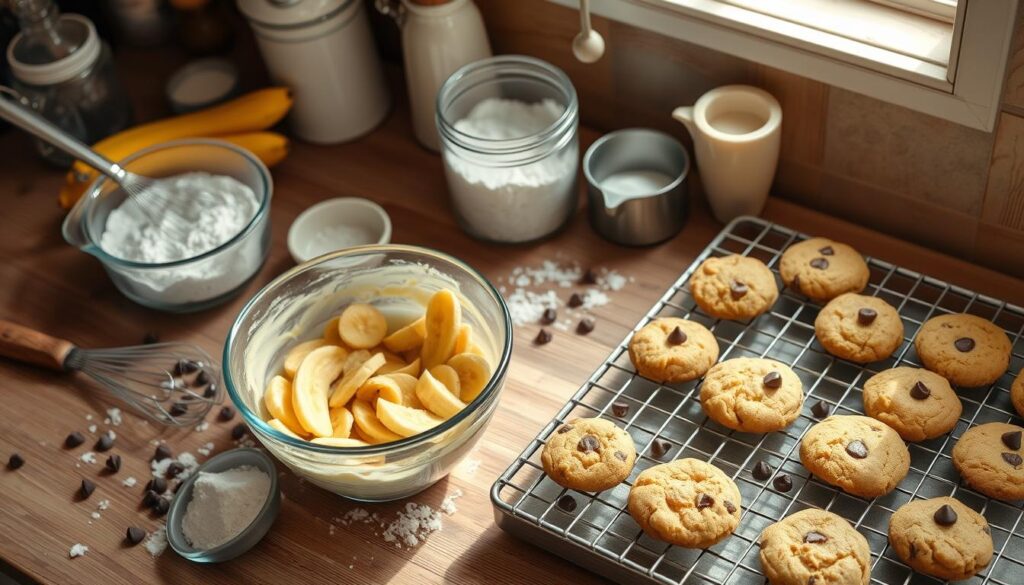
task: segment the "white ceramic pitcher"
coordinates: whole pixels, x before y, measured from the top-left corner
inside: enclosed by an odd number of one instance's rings
[[[766,91],[755,87],[742,85],[730,85],[716,88],[702,95],[692,107],[678,107],[673,112],[673,118],[684,124],[693,138],[700,179],[715,218],[724,224],[741,215],[758,215],[763,209],[775,172],[779,153],[782,112],[778,101]]]

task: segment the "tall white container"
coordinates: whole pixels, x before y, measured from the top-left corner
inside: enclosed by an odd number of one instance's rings
[[[238,7],[253,27],[261,53],[274,82],[292,88],[295,102],[288,119],[292,130],[298,138],[315,143],[337,143],[356,138],[374,129],[386,116],[390,108],[391,100],[362,0],[238,0]]]

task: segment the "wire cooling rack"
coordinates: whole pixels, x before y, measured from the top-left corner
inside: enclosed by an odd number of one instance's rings
[[[626,350],[632,332],[612,351],[609,357],[491,487],[496,522],[505,530],[620,583],[764,585],[757,541],[763,528],[805,507],[827,509],[847,519],[867,538],[872,554],[871,584],[933,585],[943,581],[912,572],[887,545],[888,519],[897,508],[914,499],[952,495],[988,518],[996,553],[986,569],[965,584],[1024,585],[1024,509],[1021,502],[1003,502],[986,497],[961,484],[951,461],[951,448],[969,426],[995,421],[1019,423],[1008,396],[1013,374],[1024,365],[1024,309],[869,257],[871,277],[865,293],[883,298],[899,310],[905,325],[905,338],[891,359],[862,366],[829,355],[815,339],[813,325],[819,306],[786,289],[770,311],[748,322],[717,320],[697,309],[687,285],[691,273],[706,257],[740,254],[759,258],[772,269],[781,288],[777,267],[783,250],[807,236],[756,218],[739,218],[721,232],[633,330],[660,316],[684,317],[705,324],[717,337],[723,359],[747,356],[772,358],[790,365],[803,381],[806,397],[800,418],[783,431],[761,435],[732,431],[706,418],[698,401],[699,381],[664,386],[636,375]],[[965,312],[987,318],[1004,328],[1014,344],[1010,370],[990,387],[958,391],[963,403],[963,415],[951,435],[910,445],[911,471],[893,492],[871,500],[848,495],[810,476],[800,462],[798,445],[806,430],[817,421],[809,407],[823,399],[834,414],[863,414],[861,391],[864,381],[876,372],[899,365],[920,366],[912,341],[921,324],[934,315]],[[693,457],[715,464],[735,480],[743,496],[743,516],[733,535],[707,550],[679,548],[645,536],[625,508],[631,483],[643,469],[682,457]],[[578,417],[605,417],[629,431],[639,451],[636,466],[627,481],[598,495],[568,490],[554,483],[541,471],[540,452],[549,435],[565,421]],[[766,481],[755,480],[750,471],[760,459],[772,465],[774,475]],[[782,493],[773,486],[773,478],[781,472],[793,477],[793,489]],[[670,442],[672,448],[659,459],[650,450],[653,438]],[[611,404],[629,404],[628,414],[616,417]]]

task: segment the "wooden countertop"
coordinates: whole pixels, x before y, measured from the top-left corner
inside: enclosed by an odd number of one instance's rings
[[[164,339],[189,340],[218,356],[228,328],[247,297],[292,264],[284,243],[291,219],[314,202],[334,196],[363,196],[381,203],[393,218],[395,243],[429,245],[462,258],[494,280],[505,278],[514,268],[556,258],[613,269],[636,280],[595,311],[599,326],[589,337],[557,332],[554,341],[541,349],[530,344],[538,327],[517,328],[513,360],[498,412],[470,458],[480,462],[478,470],[466,465],[412,500],[437,507],[448,492],[462,490],[457,513],[444,519],[444,528],[418,547],[397,549],[361,523],[331,531],[328,522],[356,505],[284,475],[282,511],[272,531],[253,551],[236,560],[211,567],[189,563],[170,551],[153,559],[143,547],[127,548],[121,543],[127,525],[153,529],[158,522],[138,509],[154,438],[166,439],[176,451],[192,450],[211,440],[218,450],[230,448],[229,424],[212,421],[206,432],[162,430],[128,414],[120,427],[114,452],[125,458],[121,473],[111,477],[98,473],[103,464],[76,466],[76,453],[60,447],[66,434],[102,421],[108,402],[77,379],[0,360],[0,461],[17,451],[28,461],[19,471],[0,470],[0,565],[41,583],[286,583],[290,582],[373,583],[588,583],[599,579],[550,554],[508,536],[495,526],[488,494],[491,483],[720,229],[700,202],[694,204],[689,222],[679,237],[653,248],[631,249],[611,245],[592,233],[581,211],[563,233],[540,244],[510,247],[488,245],[469,239],[455,226],[438,157],[414,144],[406,110],[399,108],[378,131],[356,142],[331,148],[297,144],[289,159],[274,170],[273,245],[266,266],[238,298],[221,307],[189,316],[160,314],[133,304],[116,291],[97,261],[62,242],[55,196],[62,174],[39,163],[22,136],[10,131],[0,136],[0,182],[5,218],[0,236],[0,315],[91,347],[136,344],[151,330]],[[772,198],[764,215],[794,228],[849,242],[862,252],[1019,304],[1024,304],[1024,283]],[[81,477],[93,478],[98,490],[85,504],[73,501]],[[80,542],[90,547],[86,557],[68,559],[69,546]],[[371,507],[388,520],[404,503]],[[97,521],[89,517],[100,498],[112,503]],[[122,487],[121,480],[131,475],[141,480],[135,488]],[[96,433],[86,433],[90,444],[107,427],[101,423]],[[583,130],[584,147],[598,134]]]

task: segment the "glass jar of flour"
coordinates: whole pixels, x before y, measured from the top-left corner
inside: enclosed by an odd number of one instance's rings
[[[479,239],[505,243],[529,242],[548,236],[563,226],[577,207],[577,178],[579,163],[577,94],[569,79],[563,71],[539,59],[515,55],[489,58],[464,66],[447,79],[438,93],[436,118],[449,191],[459,223],[466,232]]]

